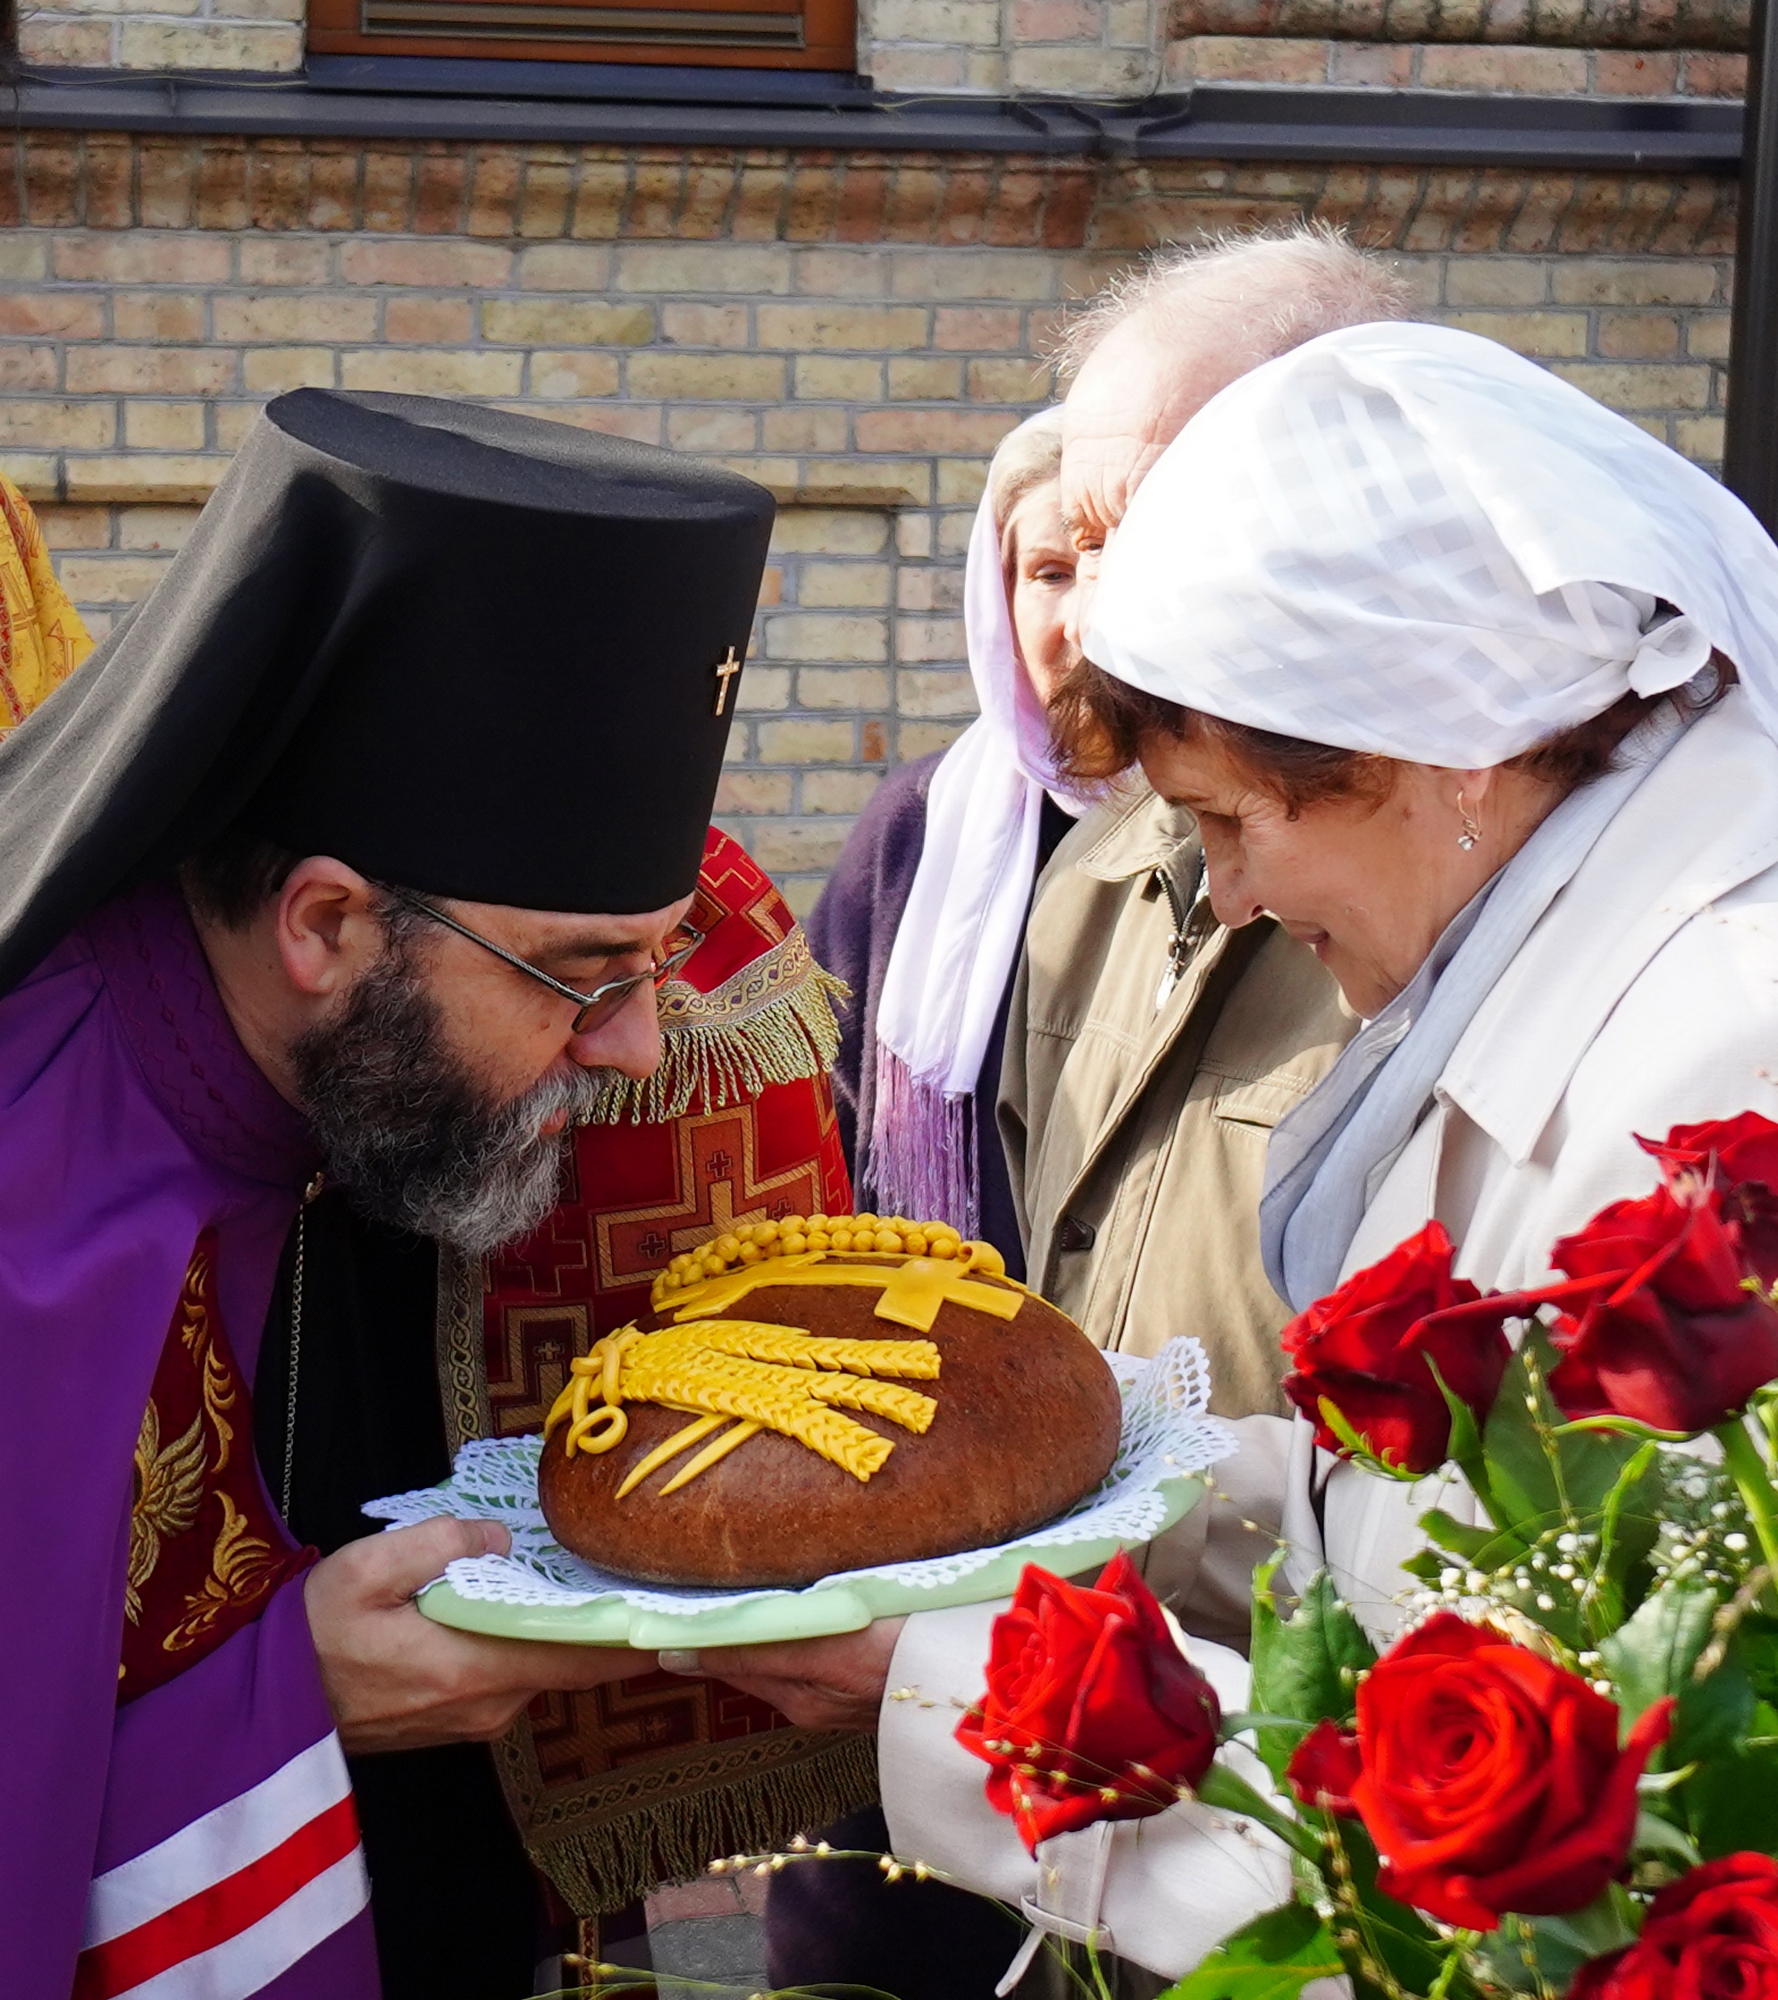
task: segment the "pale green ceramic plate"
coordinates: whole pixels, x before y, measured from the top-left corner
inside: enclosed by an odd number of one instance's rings
[[[668,1613],[631,1602],[628,1592],[615,1591],[583,1604],[521,1604],[465,1597],[446,1579],[427,1587],[418,1600],[421,1611],[441,1624],[486,1635],[588,1645],[626,1645],[645,1651],[752,1644],[826,1636],[861,1629],[876,1619],[1011,1596],[1027,1563],[1070,1575],[1098,1569],[1129,1541],[1115,1536],[1047,1544],[1041,1528],[960,1577],[923,1583],[879,1571],[853,1572],[797,1590],[766,1591],[740,1599],[731,1595],[702,1609],[688,1592],[688,1610]],[[1148,1531],[1151,1536],[1177,1523],[1203,1495],[1203,1479],[1195,1473],[1161,1480],[1157,1490],[1164,1518]]]

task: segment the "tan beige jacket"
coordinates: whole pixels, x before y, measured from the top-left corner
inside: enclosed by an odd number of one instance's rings
[[[1267,921],[1232,932],[1216,923],[1201,892],[1201,852],[1191,817],[1147,791],[1092,810],[1061,844],[1038,885],[1008,1025],[999,1115],[1028,1254],[1028,1281],[1074,1317],[1101,1346],[1149,1355],[1178,1334],[1199,1337],[1211,1360],[1215,1410],[1232,1418],[1280,1410],[1278,1332],[1290,1314],[1261,1271],[1256,1220],[1269,1130],[1323,1076],[1357,1025],[1314,955]]]
[[[1027,1280],[1072,1315],[1101,1346],[1147,1355],[1181,1334],[1199,1338],[1210,1361],[1214,1410],[1239,1422],[1240,1449],[1217,1469],[1218,1492],[1142,1552],[1147,1581],[1199,1634],[1246,1648],[1252,1567],[1272,1551],[1281,1522],[1291,1426],[1281,1423],[1279,1332],[1290,1312],[1263,1277],[1256,1226],[1267,1139],[1275,1122],[1322,1078],[1357,1025],[1314,955],[1267,921],[1232,932],[1216,922],[1201,891],[1201,851],[1192,819],[1147,791],[1091,811],[1059,846],[1037,889],[1009,1017],[999,1113],[1028,1259]]]

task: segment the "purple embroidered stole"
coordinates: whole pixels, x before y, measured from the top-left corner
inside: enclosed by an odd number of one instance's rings
[[[75,932],[0,1004],[0,1518],[0,1597],[27,1643],[0,1648],[0,1766],[7,1774],[0,1824],[0,1990],[11,2000],[236,2000],[376,2000],[365,1878],[343,1759],[324,1699],[303,1608],[301,1567],[252,1463],[246,1391],[282,1245],[315,1159],[304,1125],[249,1061],[228,1024],[179,896],[156,883],[111,903]]]

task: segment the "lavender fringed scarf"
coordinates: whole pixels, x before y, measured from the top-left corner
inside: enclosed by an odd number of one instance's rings
[[[865,1180],[882,1210],[915,1219],[949,1220],[969,1239],[981,1232],[978,1168],[978,1115],[974,1089],[952,1094],[931,1080],[914,1078],[905,1061],[879,1039],[876,1061],[874,1111]]]

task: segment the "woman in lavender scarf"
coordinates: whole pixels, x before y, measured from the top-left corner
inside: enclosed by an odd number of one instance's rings
[[[1016,1216],[994,1119],[1008,1002],[1036,876],[1078,810],[1054,797],[1042,703],[1068,662],[1065,629],[1076,561],[1059,517],[1060,409],[1031,417],[998,447],[972,534],[965,577],[965,626],[980,716],[949,749],[897,767],[874,794],[806,928],[815,956],[854,992],[832,1081],[860,1208],[946,1219],[1001,1248],[1015,1277],[1023,1272]],[[887,1888],[871,1863],[836,1862],[772,1878],[766,1918],[769,1978],[773,1986],[864,1983],[907,2000],[989,2000],[1018,1937],[995,1906],[935,1883]],[[871,1853],[887,1849],[887,1825],[874,1807],[827,1830],[832,1846]]]
[[[854,995],[833,1080],[860,1209],[942,1218],[997,1245],[1019,1271],[1019,1233],[994,1119],[1007,1007],[1035,879],[1079,808],[1061,795],[1049,756],[1043,704],[1068,662],[1064,621],[1076,565],[1059,509],[1060,409],[1028,418],[997,449],[971,539],[965,579],[965,631],[980,716],[947,751],[902,764],[877,789],[806,927],[818,960],[849,983]]]

